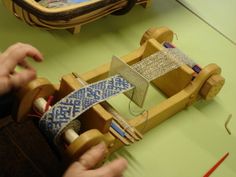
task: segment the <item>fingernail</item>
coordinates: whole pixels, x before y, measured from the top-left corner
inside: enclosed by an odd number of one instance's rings
[[[95,147],[100,149],[104,151],[107,151],[107,148],[105,142],[100,142],[99,144],[95,146]]]
[[[103,141],[101,142],[97,145],[96,146],[102,149],[105,149],[106,147],[105,141],[104,143]]]

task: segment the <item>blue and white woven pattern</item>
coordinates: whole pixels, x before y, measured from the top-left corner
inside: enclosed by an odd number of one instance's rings
[[[57,103],[48,111],[45,113],[39,122],[39,126],[50,140],[54,140],[57,145],[58,142],[58,138],[62,131],[69,123],[94,105],[107,99],[111,97],[132,89],[135,87],[131,84],[125,79],[119,75],[115,75],[106,79],[86,86],[82,88],[71,93],[67,96],[62,99]]]

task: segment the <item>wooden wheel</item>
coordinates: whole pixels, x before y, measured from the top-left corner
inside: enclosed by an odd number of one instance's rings
[[[104,136],[99,130],[95,129],[91,129],[83,133],[77,138],[67,147],[66,152],[69,156],[70,158],[74,160],[77,159],[85,152],[93,146],[97,145],[98,144],[102,141],[104,141]]]
[[[200,91],[201,96],[206,100],[210,100],[214,98],[219,92],[223,86],[225,82],[225,79],[221,76],[218,74],[216,75],[212,75],[206,82],[203,86]]]
[[[45,98],[46,98],[51,95],[53,95],[55,91],[55,87],[46,79],[42,78],[37,78],[31,82],[25,87],[22,88],[17,94],[18,101],[17,103],[16,110],[12,112],[14,112],[13,118],[14,116],[16,120],[18,122],[20,122],[26,119],[32,108],[32,106],[35,100],[40,97]]]

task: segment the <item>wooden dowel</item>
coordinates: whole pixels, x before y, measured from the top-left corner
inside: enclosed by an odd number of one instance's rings
[[[67,130],[63,133],[62,137],[66,143],[67,144],[71,144],[74,140],[78,138],[79,136],[73,129],[69,129]],[[45,112],[46,104],[47,106],[47,101],[43,98],[38,98],[34,101],[34,105],[39,112],[43,114]],[[52,107],[50,106],[47,108],[49,109]]]
[[[39,112],[43,114],[45,112],[45,108],[47,103],[45,99],[43,98],[38,98],[33,102],[35,103],[33,103],[35,107]],[[50,107],[49,108],[50,110]]]
[[[70,144],[80,136],[72,129],[69,129],[65,131],[63,135],[62,134],[64,141],[65,139],[66,144],[70,145],[68,144]]]

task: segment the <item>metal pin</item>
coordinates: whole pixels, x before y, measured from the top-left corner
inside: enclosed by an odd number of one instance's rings
[[[231,135],[231,131],[229,130],[228,125],[232,117],[232,113],[231,115],[230,113],[226,121],[225,122],[225,128],[227,131],[229,135]]]

